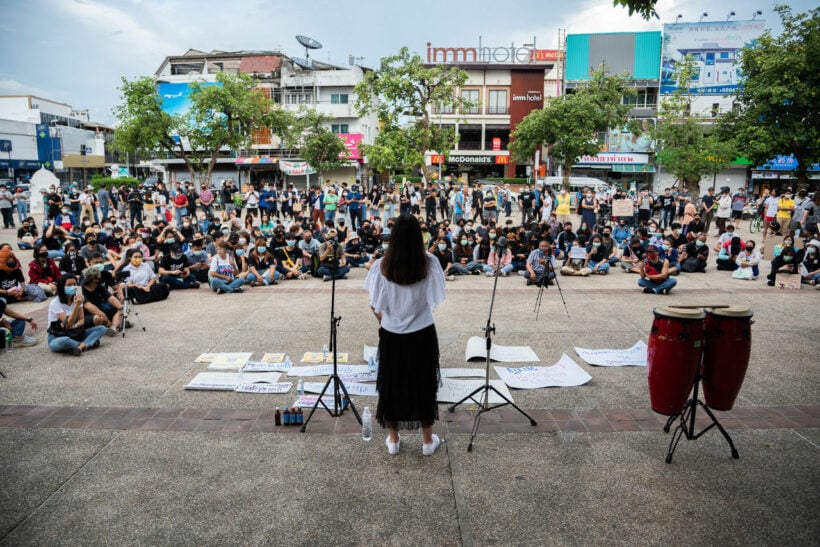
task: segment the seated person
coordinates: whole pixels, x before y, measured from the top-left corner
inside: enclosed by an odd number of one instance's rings
[[[530,252],[526,264],[526,269],[527,273],[526,282],[528,286],[533,284],[540,285],[544,283],[550,286],[555,278],[555,267],[556,261],[553,255],[550,243],[547,239],[541,239],[538,243],[538,248]]]
[[[793,247],[789,246],[784,248],[780,254],[772,259],[771,264],[771,271],[767,278],[767,284],[770,286],[775,286],[776,276],[779,274],[784,274],[793,275],[799,272],[799,264],[797,258],[797,254]]]
[[[705,242],[707,238],[705,233],[700,233],[697,239],[687,244],[680,258],[681,264],[681,271],[691,273],[699,272],[700,273],[705,273],[709,253],[709,249]]]
[[[219,295],[226,293],[241,293],[245,278],[237,276],[237,266],[234,256],[228,252],[228,244],[224,241],[219,241],[216,246],[216,254],[211,260],[209,272],[209,278],[211,289]]]
[[[20,250],[31,250],[37,241],[38,237],[36,224],[32,218],[25,218],[22,222],[20,227],[17,232],[17,245]]]
[[[608,226],[603,226],[601,233],[601,246],[608,259],[609,266],[615,266],[620,260],[618,256],[618,252],[620,248],[612,237],[612,229]]]
[[[820,240],[813,239],[806,244],[804,259],[801,264],[801,268],[802,282],[807,283],[812,286],[816,285],[820,279],[820,251]]]
[[[248,266],[248,272],[245,278],[247,283],[251,286],[262,285],[268,286],[277,284],[278,279],[283,275],[277,271],[277,262],[275,256],[268,250],[266,239],[263,237],[257,239],[253,248],[247,258]]]
[[[640,240],[636,237],[633,237],[625,248],[621,260],[621,268],[626,272],[639,274],[641,271],[641,265],[645,258],[645,252]]]
[[[385,231],[388,233],[383,232],[380,238],[381,240],[381,245],[371,255],[370,259],[366,265],[365,263],[365,267],[368,271],[378,259],[382,258],[389,247],[389,243],[390,235],[389,231]]]
[[[592,236],[590,245],[587,252],[584,268],[590,270],[591,273],[599,275],[606,275],[610,267],[607,249],[603,246],[601,236],[597,234]]]
[[[687,236],[681,232],[681,223],[675,222],[670,225],[671,233],[668,238],[671,240],[671,244],[674,248],[680,252],[687,243]]]
[[[12,332],[13,340],[13,348],[28,347],[38,344],[37,338],[25,335],[26,324],[30,325],[35,333],[39,327],[32,317],[27,316],[15,311],[8,307],[4,298],[0,296],[0,327],[4,328]],[[3,316],[11,318],[10,321]]]
[[[359,235],[355,232],[350,234],[348,241],[344,245],[344,255],[347,262],[352,267],[359,267],[364,265],[369,259],[368,253],[367,253]]]
[[[50,302],[48,310],[48,345],[50,350],[56,352],[69,352],[73,355],[79,357],[86,350],[99,347],[99,339],[106,334],[107,328],[102,326],[85,327],[84,299],[75,279],[72,275],[63,275],[57,283],[57,293],[55,298]]]
[[[78,278],[81,274],[81,273],[88,265],[84,259],[80,256],[75,243],[71,242],[66,243],[65,252],[66,256],[61,259],[58,266],[62,274],[71,274]]]
[[[478,274],[482,269],[481,265],[473,259],[475,249],[466,232],[463,232],[458,238],[453,253],[453,275],[459,275]]]
[[[283,279],[296,279],[305,280],[310,270],[310,265],[305,265],[302,258],[303,254],[297,246],[297,238],[295,234],[291,234],[286,241],[286,246],[278,249],[276,255],[277,271]]]
[[[322,277],[324,281],[329,281],[333,279],[344,279],[350,270],[350,266],[347,265],[342,246],[336,241],[337,233],[335,229],[330,229],[327,233],[327,240],[320,245],[319,252],[319,265],[318,272]]]
[[[686,233],[687,238],[690,242],[697,239],[699,236],[704,234],[705,230],[705,224],[702,220],[700,214],[696,214],[694,218],[688,225]]]
[[[754,280],[759,276],[759,264],[762,258],[761,254],[756,250],[754,241],[746,241],[744,250],[737,256],[736,261],[738,268],[738,274],[745,274],[742,278]],[[751,271],[751,277],[745,272],[750,269]],[[741,277],[738,275],[733,275],[733,277]]]
[[[577,235],[572,229],[572,222],[566,222],[564,226],[564,230],[557,235],[556,242],[557,247],[562,253],[566,254],[569,247],[574,244],[575,240],[577,239]]]
[[[728,242],[732,241],[733,238],[737,236],[734,225],[730,224],[726,226],[726,231],[720,235],[718,241],[715,246],[714,249],[715,252],[719,252],[721,247]],[[743,245],[740,246],[743,247]]]
[[[680,272],[679,255],[678,249],[672,244],[672,238],[668,235],[664,240],[660,250],[659,255],[662,259],[666,259],[669,263],[669,275],[679,275]]]
[[[169,246],[168,252],[163,254],[158,268],[161,282],[167,284],[170,290],[179,289],[196,289],[200,287],[200,283],[196,279],[190,270],[190,262],[188,257],[182,251],[181,244],[175,243]]]
[[[164,283],[160,282],[151,265],[143,260],[142,250],[133,248],[127,251],[125,259],[127,262],[120,271],[129,273],[126,283],[129,298],[137,304],[144,304],[167,299],[170,288]]]
[[[83,306],[85,311],[85,328],[102,325],[107,328],[106,336],[115,336],[122,324],[122,303],[104,287],[101,277],[103,266],[89,266],[82,272],[80,283],[84,300]]]
[[[737,259],[743,250],[741,237],[734,236],[731,240],[727,241],[728,245],[726,246],[719,246],[719,252],[717,260],[717,269],[723,271],[733,271],[738,268]]]
[[[35,245],[33,254],[34,258],[29,264],[29,283],[38,286],[46,296],[50,297],[56,295],[56,283],[60,279],[61,275],[60,269],[53,259],[48,258],[48,249],[42,243]]]
[[[502,250],[497,249],[493,244],[491,251],[488,256],[487,262],[482,269],[487,277],[493,277],[498,274],[506,277],[513,271],[514,267],[512,263],[512,254],[509,248],[506,247]],[[488,237],[490,241],[495,241],[497,233],[495,228],[491,228]]]
[[[447,240],[443,237],[440,237],[437,241],[431,253],[439,262],[446,280],[451,281],[455,279],[455,270],[453,269],[454,261],[453,253]]]
[[[86,233],[86,244],[80,248],[79,253],[85,260],[87,264],[90,263],[90,257],[91,253],[96,252],[107,258],[108,261],[115,264],[120,258],[118,254],[110,250],[98,243],[97,234],[92,230]]]
[[[796,253],[797,249],[794,245],[795,237],[794,232],[789,232],[785,237],[782,243],[774,247],[773,254],[774,258],[778,257],[786,247],[792,247]]]
[[[563,275],[574,276],[586,276],[590,275],[591,271],[586,265],[587,261],[586,257],[587,255],[582,236],[578,241],[578,245],[569,247],[564,264],[559,272]]]
[[[646,259],[641,264],[641,277],[638,281],[638,285],[643,288],[644,293],[653,294],[668,294],[672,288],[676,285],[676,279],[669,277],[669,264],[667,260],[660,258],[658,247],[650,246],[647,250]]]
[[[189,260],[189,270],[196,280],[201,283],[207,283],[208,279],[208,271],[210,264],[210,258],[204,248],[205,239],[199,234],[194,236],[189,248],[185,253]]]
[[[42,290],[35,285],[30,287],[26,282],[19,261],[12,250],[11,245],[3,243],[0,247],[0,297],[4,298],[8,304],[19,302],[25,300],[31,300],[37,302],[45,300],[46,298]]]
[[[626,225],[626,221],[624,219],[620,219],[617,226],[612,231],[612,235],[616,242],[619,247],[624,248],[629,242],[632,238],[632,232],[630,228]]]

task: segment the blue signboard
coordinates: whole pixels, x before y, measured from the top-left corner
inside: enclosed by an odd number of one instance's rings
[[[4,152],[8,153],[12,151],[12,141],[10,140],[0,140],[0,152]]]
[[[39,162],[48,169],[53,169],[55,161],[59,161],[62,159],[61,152],[61,139],[52,137],[51,138],[49,124],[36,124],[36,138]]]
[[[798,160],[792,155],[779,155],[760,166],[756,168],[759,170],[784,171],[796,171],[799,165]],[[816,171],[820,170],[820,164],[814,164],[807,169],[810,171]]]

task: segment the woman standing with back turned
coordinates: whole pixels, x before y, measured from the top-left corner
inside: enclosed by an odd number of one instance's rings
[[[398,454],[400,447],[399,429],[422,429],[423,456],[433,455],[441,442],[432,432],[433,422],[438,419],[437,392],[440,380],[439,371],[439,349],[432,311],[445,300],[444,276],[437,259],[425,252],[419,222],[414,216],[403,214],[396,220],[391,233],[390,245],[383,258],[375,261],[364,283],[369,295],[371,308],[379,321],[379,366],[377,384],[379,396],[376,417],[381,426],[389,429],[386,443],[389,454]]]

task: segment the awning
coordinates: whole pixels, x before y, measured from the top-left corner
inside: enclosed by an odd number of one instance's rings
[[[652,173],[656,172],[655,166],[650,164],[642,164],[638,165],[632,164],[616,164],[612,165],[612,172],[632,173]]]
[[[275,157],[265,156],[254,156],[250,157],[236,157],[236,165],[255,165],[274,164],[278,163],[279,159]]]

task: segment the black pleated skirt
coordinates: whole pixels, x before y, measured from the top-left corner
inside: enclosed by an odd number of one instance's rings
[[[413,430],[423,427],[431,426],[438,418],[437,393],[440,381],[439,366],[439,349],[436,330],[434,324],[415,332],[402,334],[393,333],[381,328],[379,332],[379,364],[377,380],[377,388],[379,395],[376,417],[381,426]]]

